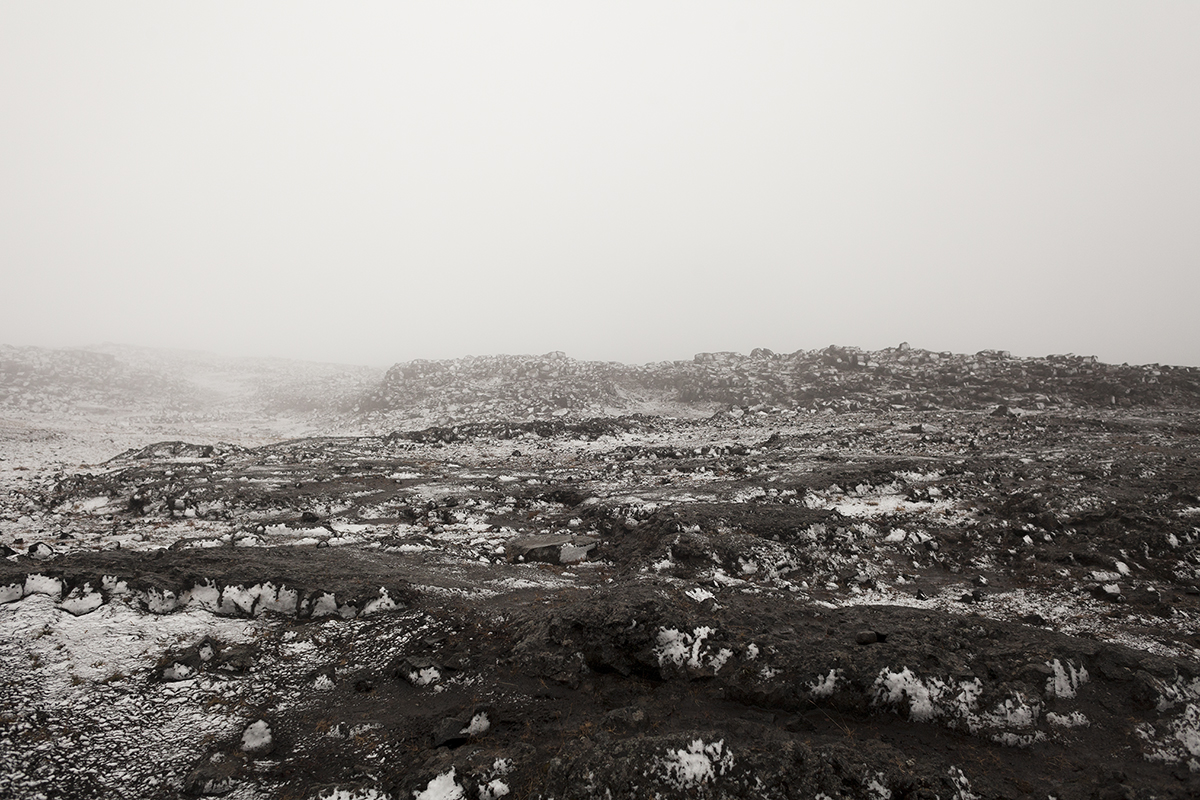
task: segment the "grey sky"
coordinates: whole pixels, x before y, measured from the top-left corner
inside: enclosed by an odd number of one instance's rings
[[[1200,363],[1200,2],[799,3],[795,2],[66,3],[5,1],[0,15],[0,343],[56,346],[110,341],[382,364],[413,358],[561,349],[576,357],[645,362],[719,349],[913,346],[964,351],[993,347],[1030,355],[1074,351],[1117,362]]]

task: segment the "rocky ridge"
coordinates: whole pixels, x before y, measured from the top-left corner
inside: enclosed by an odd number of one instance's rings
[[[647,402],[679,410],[725,406],[795,410],[883,410],[978,409],[1006,405],[1028,409],[1117,408],[1151,405],[1200,406],[1200,369],[1191,367],[1110,365],[1089,356],[1061,355],[1023,358],[991,349],[971,355],[917,349],[903,345],[876,351],[836,346],[781,355],[760,347],[748,355],[729,352],[697,354],[693,360],[634,365],[575,360],[558,351],[541,356],[487,356],[438,361],[413,361],[395,365],[362,404],[367,418],[403,423],[405,419],[463,421],[497,417],[515,419],[639,410]]]

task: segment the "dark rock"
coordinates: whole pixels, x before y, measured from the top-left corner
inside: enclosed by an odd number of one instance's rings
[[[30,546],[27,553],[31,557],[40,560],[47,560],[55,557],[58,553],[51,546],[43,542],[37,542]]]
[[[590,536],[567,534],[550,534],[546,535],[522,537],[508,541],[505,546],[506,557],[510,562],[531,561],[558,564],[568,564],[586,560],[599,543],[598,539]]]
[[[239,786],[237,763],[229,760],[225,760],[217,763],[210,762],[206,763],[189,773],[184,782],[184,793],[195,796],[221,796],[229,793]]]
[[[861,645],[867,645],[876,643],[878,640],[878,636],[876,632],[872,630],[862,630],[857,633],[856,638],[856,642]]]
[[[458,718],[443,718],[437,725],[432,736],[432,744],[434,748],[443,747],[456,748],[468,742],[470,737],[466,732],[468,722]]]
[[[624,730],[640,730],[647,726],[647,715],[644,709],[636,706],[615,709],[607,713],[604,717],[605,724]]]
[[[396,668],[394,672],[397,677],[416,687],[428,686],[439,681],[444,669],[439,663],[431,659],[418,657],[409,657],[403,659]]]

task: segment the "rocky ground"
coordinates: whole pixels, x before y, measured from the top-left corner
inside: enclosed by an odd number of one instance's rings
[[[936,355],[903,347],[868,354],[846,347],[790,356],[721,354],[638,368],[573,361],[558,354],[399,364],[377,383],[354,378],[283,366],[258,386],[296,386],[289,408],[240,401],[241,417],[221,417],[229,381],[208,380],[216,399],[192,392],[195,374],[140,363],[159,388],[196,404],[172,424],[134,415],[127,395],[90,400],[132,427],[104,426],[91,438],[78,396],[104,388],[60,376],[57,412],[33,411],[25,385],[9,392],[0,434],[0,797],[458,798],[1180,798],[1200,796],[1200,374],[1187,368],[1108,366],[1083,358]],[[45,366],[20,379],[49,384]]]

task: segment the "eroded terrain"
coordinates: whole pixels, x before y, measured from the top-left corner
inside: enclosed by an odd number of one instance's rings
[[[551,355],[400,364],[355,400],[370,373],[360,368],[168,359],[10,349],[0,413],[0,797],[462,798],[1180,798],[1200,795],[1200,387],[1191,368],[1109,366],[1072,356],[1020,360],[994,351],[962,357],[897,348],[870,354],[844,347],[788,356],[717,354],[636,369]]]
[[[862,797],[1188,797],[1200,789],[1199,532],[1198,421],[1192,413],[748,413],[736,408],[701,422],[642,417],[464,425],[372,437],[309,438],[253,448],[167,443],[127,452],[99,465],[15,483],[5,501],[0,590],[5,641],[2,794],[17,797],[214,794],[236,797]]]

